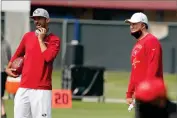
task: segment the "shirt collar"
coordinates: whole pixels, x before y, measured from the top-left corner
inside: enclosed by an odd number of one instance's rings
[[[48,27],[48,30],[46,34],[48,34],[45,36],[48,36],[51,32],[51,31]]]

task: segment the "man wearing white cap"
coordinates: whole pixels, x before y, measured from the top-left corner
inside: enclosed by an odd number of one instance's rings
[[[146,15],[140,12],[132,15],[133,16],[129,19],[125,20],[125,22],[130,24],[130,31],[131,35],[135,37],[136,43],[132,50],[131,57],[131,63],[132,65],[130,79],[128,87],[128,90],[126,94],[126,100],[129,105],[133,103],[133,98],[134,92],[136,89],[136,88],[141,81],[147,79],[163,79],[163,74],[162,55],[162,50],[161,45],[157,38],[150,33],[148,31],[149,24],[148,23],[148,19]]]
[[[45,9],[39,8],[34,11],[32,16],[31,17],[34,21],[34,23],[36,27],[36,31],[28,32],[24,35],[19,46],[10,61],[7,68],[6,67],[6,72],[9,76],[13,77],[17,77],[20,75],[16,75],[12,72],[13,70],[11,67],[13,61],[18,57],[24,57],[24,63],[21,80],[19,89],[18,90],[15,97],[14,106],[14,118],[51,118],[51,113],[52,83],[52,77],[53,63],[58,53],[60,46],[60,40],[57,36],[52,33],[49,32],[48,24],[50,20],[49,19],[49,14]]]

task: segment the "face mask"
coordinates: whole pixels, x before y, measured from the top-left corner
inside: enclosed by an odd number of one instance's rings
[[[137,39],[142,35],[142,31],[140,29],[139,31],[133,32],[130,34],[133,36]]]

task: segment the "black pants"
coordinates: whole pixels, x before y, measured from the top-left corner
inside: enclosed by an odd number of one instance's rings
[[[7,76],[8,75],[4,72],[1,72],[1,99],[4,95],[5,91],[5,87]]]
[[[168,109],[172,106],[170,105],[167,104],[165,107],[161,108],[163,107],[158,107],[157,105],[153,105],[150,103],[146,103],[138,101],[136,101],[135,112],[135,118],[169,118],[169,115],[172,114],[168,112],[171,111]]]
[[[142,118],[140,117],[139,104],[140,104],[139,101],[136,101],[135,104],[135,118]]]

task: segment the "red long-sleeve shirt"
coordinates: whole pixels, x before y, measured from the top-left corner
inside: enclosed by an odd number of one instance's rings
[[[158,79],[163,79],[163,73],[162,56],[162,50],[161,45],[157,38],[155,37],[151,34],[147,34],[145,37],[137,42],[132,50],[131,59],[132,68],[131,71],[130,79],[128,87],[128,89],[126,97],[131,99],[137,86],[142,80],[147,79],[155,79],[160,78]]]
[[[24,60],[24,64],[22,72],[22,78],[20,83],[20,87],[25,88],[38,89],[42,89],[51,90],[52,88],[52,83],[51,85],[52,79],[51,79],[53,67],[53,62],[58,53],[60,46],[60,40],[58,37],[51,33],[45,38],[44,42],[47,48],[44,52],[41,52],[41,50],[37,36],[36,37],[35,32],[27,32],[23,37],[19,46],[14,55],[11,59],[11,62],[18,57],[23,56],[25,56]]]

